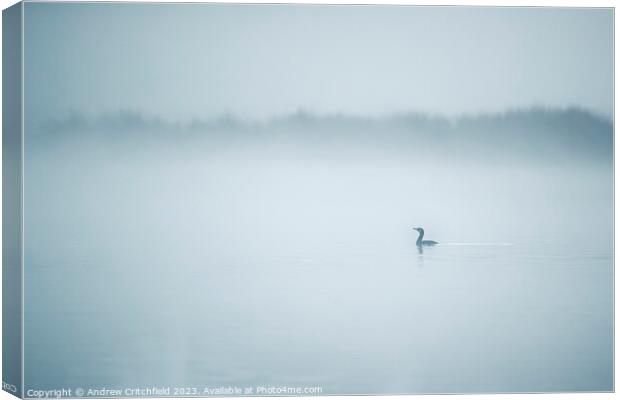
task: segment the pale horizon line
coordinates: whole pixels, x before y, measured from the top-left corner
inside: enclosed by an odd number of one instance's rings
[[[457,124],[463,121],[490,118],[495,118],[523,114],[576,114],[587,115],[594,119],[614,125],[614,116],[605,114],[579,105],[556,106],[533,104],[528,106],[508,107],[502,110],[492,111],[463,112],[454,114],[428,111],[417,109],[403,110],[380,114],[369,114],[338,111],[319,111],[304,107],[298,107],[290,111],[277,113],[267,117],[245,117],[242,113],[226,112],[214,113],[209,116],[182,118],[169,118],[145,111],[129,107],[95,113],[85,111],[71,110],[63,113],[59,116],[42,118],[44,125],[53,125],[73,122],[88,125],[125,119],[130,119],[135,123],[163,125],[183,128],[198,124],[216,123],[226,121],[242,125],[267,125],[297,118],[305,118],[316,121],[337,119],[355,121],[384,122],[409,117],[416,117],[430,121],[441,121],[451,124]]]

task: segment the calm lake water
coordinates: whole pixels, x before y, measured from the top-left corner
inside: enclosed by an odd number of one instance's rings
[[[207,386],[320,386],[325,394],[593,391],[612,391],[613,301],[613,269],[611,169],[598,166],[434,165],[378,157],[344,162],[260,156],[174,157],[162,160],[152,155],[110,158],[52,153],[32,155],[26,171],[26,387],[36,389],[70,387],[119,389],[150,386],[195,387],[201,392]],[[419,251],[413,226],[424,226],[428,237],[441,245]]]

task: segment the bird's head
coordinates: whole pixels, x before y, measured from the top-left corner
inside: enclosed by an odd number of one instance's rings
[[[420,232],[420,233],[424,231],[422,228],[418,227],[413,227],[413,230]]]

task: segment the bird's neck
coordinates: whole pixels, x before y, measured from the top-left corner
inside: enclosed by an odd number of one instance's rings
[[[423,238],[424,234],[424,231],[419,231],[419,236],[416,242],[417,245],[421,245],[422,243]]]

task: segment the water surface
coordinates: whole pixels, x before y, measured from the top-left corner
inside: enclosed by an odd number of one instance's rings
[[[613,300],[612,193],[610,169],[599,165],[488,164],[482,161],[437,160],[374,152],[337,157],[329,152],[287,152],[269,147],[221,151],[214,154],[191,148],[173,149],[147,148],[123,154],[102,146],[85,146],[72,153],[65,148],[31,153],[26,173],[26,381],[29,388],[50,389],[62,387],[113,388],[158,386],[197,387],[280,385],[323,388],[323,394],[443,393],[482,392],[612,391]],[[418,250],[412,226],[422,226],[438,246]]]

